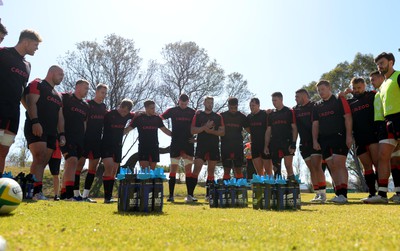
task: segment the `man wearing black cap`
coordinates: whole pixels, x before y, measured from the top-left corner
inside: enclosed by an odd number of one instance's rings
[[[174,202],[174,191],[176,180],[176,174],[178,170],[180,161],[182,161],[185,167],[186,183],[188,191],[188,195],[192,201],[196,199],[189,195],[191,180],[192,182],[192,168],[194,152],[194,141],[190,131],[192,120],[195,114],[195,110],[189,107],[188,108],[189,98],[186,94],[181,94],[178,102],[178,106],[170,108],[159,116],[164,120],[171,119],[172,123],[172,133],[170,149],[171,167],[169,178],[169,195],[168,202]]]
[[[225,135],[221,137],[221,154],[222,162],[224,169],[224,174],[223,179],[226,180],[230,179],[230,171],[233,166],[234,169],[234,174],[236,179],[243,178],[242,168],[244,160],[243,142],[243,138],[242,133],[243,129],[248,127],[248,123],[247,118],[242,112],[238,111],[238,99],[233,97],[228,99],[228,111],[221,113],[223,119],[225,124]]]

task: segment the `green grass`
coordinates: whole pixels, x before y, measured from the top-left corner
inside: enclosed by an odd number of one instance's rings
[[[209,250],[373,250],[399,250],[400,206],[395,204],[383,205],[364,205],[358,202],[366,194],[349,194],[351,202],[347,205],[313,205],[305,202],[301,210],[280,212],[253,210],[250,204],[248,208],[240,209],[211,209],[203,200],[193,205],[186,205],[183,199],[185,185],[180,183],[177,187],[178,196],[175,204],[165,203],[162,214],[128,214],[118,213],[116,204],[103,204],[101,198],[97,204],[69,202],[42,201],[38,202],[23,202],[12,214],[0,217],[0,233],[8,242],[9,250]],[[302,201],[309,201],[313,194],[302,194]],[[204,188],[197,188],[199,199],[204,193]]]

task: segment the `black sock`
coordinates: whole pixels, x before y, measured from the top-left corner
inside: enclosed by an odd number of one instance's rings
[[[67,185],[66,188],[66,199],[70,199],[70,198],[74,197],[74,192],[73,194],[74,186],[70,185]]]
[[[80,188],[80,172],[78,175],[76,172],[75,176],[74,187],[73,186],[74,190],[79,190]]]
[[[171,177],[170,175],[169,179],[170,177],[169,182],[169,197],[173,197],[174,195],[174,190],[176,182],[176,177]]]
[[[187,190],[187,194],[190,195],[190,189],[191,185],[190,187],[191,180],[192,180],[190,176],[186,176],[186,178],[185,182]]]
[[[364,175],[368,189],[370,195],[372,195],[372,196],[376,194],[376,186],[375,188],[376,178],[375,173],[371,172],[373,173],[369,173],[365,174]]]
[[[94,173],[88,173],[86,177],[85,182],[84,189],[90,190],[92,185],[94,181],[95,175]]]
[[[109,200],[111,199],[112,195],[113,181],[115,180],[103,180],[104,194],[104,199]]]

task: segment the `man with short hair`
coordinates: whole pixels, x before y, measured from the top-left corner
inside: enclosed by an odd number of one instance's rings
[[[380,93],[379,95],[381,85],[385,81],[385,77],[377,70],[369,74],[371,83],[377,92],[375,96],[374,104],[374,108],[375,112],[374,111],[375,127],[375,132],[379,141],[379,144],[387,142],[388,138],[388,134],[386,128],[386,123],[383,115],[382,104],[380,98]],[[391,155],[390,163],[391,167],[392,178],[393,178],[395,194],[388,200],[396,203],[400,203],[400,150],[399,143]],[[378,178],[378,172],[376,172],[376,181]]]
[[[293,110],[283,105],[283,97],[282,93],[278,92],[274,92],[271,96],[272,96],[272,102],[275,108],[268,116],[268,124],[267,129],[265,135],[265,141],[264,152],[267,156],[270,154],[272,159],[279,159],[283,158],[285,166],[287,173],[287,179],[293,181],[295,180],[292,163],[293,161],[293,156],[296,149],[297,134],[298,134],[295,117]]]
[[[192,176],[194,179],[190,189],[190,194],[184,199],[188,203],[197,201],[193,193],[198,181],[198,176],[205,162],[207,161],[207,179],[206,183],[207,187],[206,192],[206,201],[209,197],[209,184],[214,182],[214,176],[216,164],[220,160],[219,139],[220,136],[224,136],[225,132],[224,123],[223,119],[220,114],[218,114],[213,111],[214,102],[214,98],[208,95],[204,100],[204,111],[198,111],[194,117],[192,122],[191,131],[192,135],[197,134],[197,143],[195,155],[194,168]]]
[[[32,30],[23,30],[20,35],[18,43],[15,47],[10,47],[0,48],[0,89],[2,90],[0,93],[0,177],[1,179],[5,166],[5,160],[9,151],[10,146],[14,143],[15,137],[17,133],[19,125],[20,111],[20,100],[24,105],[25,102],[22,98],[23,91],[28,81],[30,73],[31,67],[30,63],[24,59],[25,55],[29,55],[33,56],[38,48],[39,44],[42,40],[39,34]]]
[[[61,149],[65,159],[63,182],[63,187],[65,187],[65,192],[61,196],[62,199],[66,199],[68,201],[78,201],[74,196],[74,182],[76,169],[78,164],[78,160],[82,157],[83,152],[85,131],[89,107],[87,103],[84,99],[88,93],[89,87],[89,81],[81,79],[76,82],[74,93],[63,93],[63,109],[62,107],[65,123],[65,130],[66,144]]]
[[[139,163],[141,168],[145,168],[149,167],[154,170],[159,159],[159,152],[158,129],[159,129],[167,135],[170,136],[172,135],[171,131],[165,127],[161,118],[155,114],[155,103],[151,100],[144,101],[145,113],[141,114],[135,117],[125,131],[126,134],[133,129],[137,128],[139,136],[139,144],[138,148],[139,158]]]
[[[24,132],[27,143],[33,159],[30,170],[30,174],[34,175],[36,179],[34,183],[33,196],[33,200],[47,200],[42,191],[43,184],[42,184],[44,169],[56,147],[57,134],[60,133],[60,144],[65,145],[64,128],[64,120],[62,112],[62,102],[61,95],[53,88],[61,83],[64,77],[64,72],[61,67],[54,65],[49,68],[45,80],[36,79],[29,84],[25,91],[25,95],[27,107]]]
[[[112,198],[112,194],[115,178],[116,173],[121,162],[122,154],[122,141],[124,133],[125,128],[128,121],[134,117],[134,113],[131,112],[133,105],[132,100],[124,98],[117,109],[109,111],[104,116],[104,127],[101,144],[101,155],[102,161],[104,165],[103,182],[104,192],[104,203],[108,204],[110,203],[117,202]]]
[[[378,163],[379,167],[378,178],[378,195],[372,197],[364,200],[365,203],[376,204],[384,204],[388,203],[387,193],[388,191],[388,183],[392,164],[391,161],[392,155],[399,143],[400,137],[400,105],[399,101],[400,97],[400,71],[396,71],[393,67],[395,62],[394,54],[383,52],[374,59],[379,71],[385,78],[385,80],[380,87],[380,90],[376,96],[374,104],[375,108],[375,121],[384,121],[383,126],[381,126],[381,130],[385,136],[380,138],[379,145]],[[391,170],[395,172],[393,176],[397,176],[400,169],[396,167]],[[399,191],[396,189],[396,195],[400,190],[400,184],[395,184]],[[392,201],[399,203],[400,200],[395,199]]]
[[[242,168],[244,160],[243,137],[242,133],[244,128],[248,128],[248,122],[246,116],[242,112],[238,111],[238,99],[233,97],[228,99],[228,110],[221,113],[225,126],[225,135],[221,137],[221,152],[222,164],[224,168],[223,180],[230,180],[230,172],[233,167],[234,173],[234,177],[238,179],[243,178]]]
[[[188,108],[189,98],[186,94],[181,94],[178,101],[178,106],[168,109],[162,114],[159,116],[164,120],[171,119],[172,123],[172,132],[170,149],[171,167],[169,177],[169,197],[166,201],[174,202],[174,191],[176,180],[176,174],[178,171],[180,161],[182,160],[184,164],[186,180],[186,185],[189,193],[189,187],[192,180],[192,168],[194,152],[194,140],[190,131],[192,120],[195,114],[195,110],[189,107]]]
[[[313,143],[313,148],[316,150],[321,150],[323,157],[326,161],[331,172],[332,179],[335,185],[335,192],[336,196],[330,202],[341,204],[347,203],[348,177],[348,172],[346,166],[346,160],[348,151],[352,144],[352,120],[350,107],[344,97],[337,97],[332,94],[331,86],[329,82],[325,80],[322,80],[317,83],[317,90],[321,98],[316,104],[313,111],[313,125],[312,129]]]
[[[377,171],[378,163],[378,139],[375,132],[374,113],[374,99],[376,91],[366,91],[366,84],[364,78],[354,77],[351,81],[351,89],[346,90],[346,93],[352,92],[353,97],[347,100],[351,109],[353,120],[353,132],[356,148],[356,153],[362,164],[364,169],[364,175],[369,191],[369,197],[375,196],[376,190],[375,186],[376,180],[376,174],[373,167],[374,166]]]
[[[89,106],[89,110],[84,142],[83,156],[79,160],[77,169],[75,173],[74,193],[74,197],[82,200],[85,202],[95,203],[97,202],[89,197],[89,193],[94,180],[101,155],[101,142],[103,130],[104,116],[107,111],[106,105],[103,102],[107,94],[108,86],[101,83],[96,86],[95,97],[91,100],[86,100]],[[87,174],[85,181],[83,193],[81,197],[79,186],[80,188],[80,175],[87,158],[89,160],[89,164]]]
[[[257,98],[252,98],[249,105],[251,112],[247,117],[249,126],[246,130],[251,134],[251,151],[253,164],[257,174],[260,175],[265,175],[263,174],[271,175],[273,174],[272,169],[272,163],[271,156],[269,156],[264,153],[265,139],[265,133],[267,129],[268,119],[268,115],[266,111],[260,109],[260,100]]]
[[[296,123],[298,131],[300,138],[300,152],[306,164],[310,171],[311,181],[315,193],[315,197],[310,201],[316,203],[325,203],[326,199],[326,181],[324,172],[322,168],[322,157],[320,149],[319,151],[313,149],[312,129],[312,113],[315,102],[311,101],[308,91],[304,89],[300,89],[296,91],[295,98],[297,105],[293,108],[296,118]]]

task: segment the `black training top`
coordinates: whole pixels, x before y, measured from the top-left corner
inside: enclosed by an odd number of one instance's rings
[[[117,112],[119,111],[115,109],[110,111],[105,114],[104,119],[104,127],[102,140],[102,144],[105,145],[115,145],[122,146],[122,141],[124,129],[126,127],[128,120],[132,119],[134,117],[134,113],[129,113],[127,116],[123,117]]]
[[[268,124],[271,128],[271,142],[273,142],[288,141],[286,140],[292,141],[293,137],[292,132],[292,124],[296,123],[294,112],[293,110],[285,106],[280,110],[276,110],[276,109],[270,114],[269,115],[268,120]]]
[[[159,142],[158,141],[158,129],[164,127],[162,120],[159,116],[153,115],[149,116],[145,114],[142,114],[135,118],[131,121],[130,126],[133,128],[137,128],[139,136],[139,147],[149,148],[158,147]]]
[[[206,124],[209,120],[214,122],[214,130],[218,130],[220,126],[224,126],[224,122],[223,119],[220,114],[218,114],[214,112],[212,112],[208,114],[203,111],[198,111],[195,115],[192,122],[192,126],[196,127],[200,127]],[[204,131],[200,133],[199,133],[197,137],[197,147],[205,147],[209,145],[215,146],[216,144],[218,147],[219,141],[219,136],[207,133]]]
[[[228,112],[230,111],[226,111],[221,113],[225,126],[225,135],[221,137],[221,143],[229,145],[230,144],[238,144],[242,145],[243,143],[243,137],[242,133],[243,129],[248,127],[248,121],[246,117],[242,112],[238,111],[234,113]]]
[[[63,103],[63,112],[65,123],[65,134],[67,141],[73,141],[77,143],[83,143],[85,133],[85,129],[84,124],[87,119],[89,107],[86,101],[77,98],[74,94],[70,93],[62,93]]]
[[[353,135],[357,141],[362,137],[374,135],[374,102],[376,91],[367,91],[360,95],[348,100],[349,106],[350,106],[353,118]]]
[[[252,144],[259,145],[264,145],[265,141],[265,133],[267,128],[268,122],[268,115],[265,110],[260,110],[258,113],[254,114],[250,113],[247,117],[250,129],[251,138]]]
[[[311,142],[312,142],[312,116],[313,108],[315,103],[311,101],[306,104],[302,106],[298,105],[293,108],[295,114],[297,127],[300,138],[300,143]]]
[[[350,108],[345,98],[341,97],[337,98],[333,95],[327,100],[321,100],[316,103],[315,108],[313,112],[313,121],[319,121],[319,136],[323,138],[338,135],[338,134],[345,135],[346,131],[344,120],[344,115],[351,113]]]
[[[106,106],[104,103],[100,103],[100,104],[93,100],[88,100],[87,102],[89,106],[87,125],[86,131],[85,134],[85,140],[93,141],[97,141],[101,140],[102,136],[104,120],[104,117],[107,112]]]
[[[172,142],[180,142],[187,143],[188,141],[192,136],[191,132],[190,131],[192,120],[195,114],[195,110],[191,108],[187,107],[188,108],[183,109],[178,106],[176,107],[170,108],[160,115],[162,119],[167,119],[171,118],[172,124]]]
[[[36,94],[40,96],[36,104],[37,110],[37,116],[45,134],[54,136],[57,135],[57,128],[59,111],[62,106],[62,99],[60,94],[45,80],[35,79],[29,84],[25,90],[25,95],[32,94]],[[31,117],[30,119],[28,112],[26,112],[26,119],[29,125]]]
[[[14,49],[12,46],[11,48],[0,48],[0,107],[8,109],[2,109],[2,116],[15,117],[19,117],[19,113],[17,115],[15,112],[15,106],[19,110],[19,104],[25,87],[28,81],[30,73],[31,67],[30,63]]]

